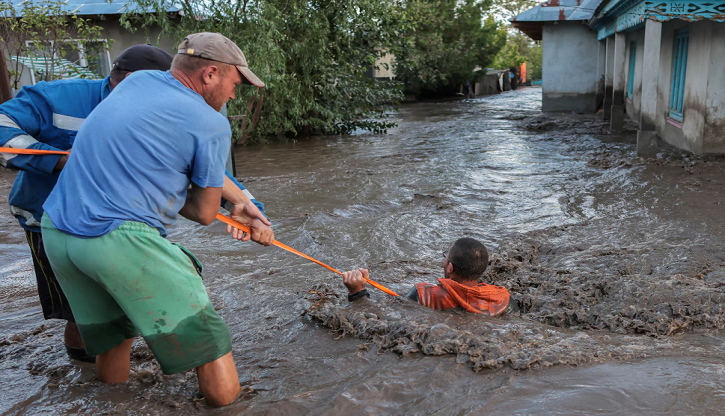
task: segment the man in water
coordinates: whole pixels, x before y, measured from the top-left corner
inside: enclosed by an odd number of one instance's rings
[[[439,284],[421,283],[415,284],[405,297],[432,309],[445,310],[460,307],[469,312],[495,316],[499,316],[505,312],[509,306],[510,294],[504,287],[490,285],[478,282],[488,266],[488,253],[486,247],[477,240],[470,238],[461,238],[454,243],[449,250],[443,253],[444,278],[438,279]],[[343,273],[343,282],[349,291],[348,300],[352,302],[361,298],[370,296],[365,288],[366,284],[365,278],[369,277],[368,269],[359,269]]]
[[[258,87],[265,86],[248,67],[241,49],[219,33],[198,33],[187,36],[180,45],[169,72],[145,71],[134,73],[92,112],[79,131],[70,158],[46,203],[41,225],[48,258],[69,300],[88,353],[97,355],[96,376],[104,383],[126,382],[130,372],[130,351],[135,335],[140,332],[166,375],[196,369],[200,390],[211,406],[230,404],[241,390],[234,361],[229,330],[211,304],[195,262],[188,252],[166,240],[167,229],[180,215],[206,226],[215,220],[222,197],[235,206],[245,206],[249,199],[225,175],[225,162],[230,149],[232,132],[228,121],[218,112],[245,79]],[[234,219],[251,227],[251,239],[268,247],[275,240],[268,221],[249,209],[231,214]]]
[[[114,88],[133,72],[144,70],[169,70],[173,57],[162,49],[149,45],[135,45],[122,52],[113,63],[110,76],[102,80],[75,79],[44,82],[24,87],[14,99],[0,105],[0,146],[21,149],[56,150],[70,150],[79,128],[94,108],[111,93]],[[61,319],[67,321],[64,336],[64,343],[70,358],[93,363],[95,358],[87,354],[67,299],[56,279],[45,252],[40,225],[43,212],[42,206],[56,183],[60,172],[69,158],[64,155],[25,155],[0,153],[0,164],[19,171],[9,196],[10,210],[25,231],[27,242],[31,250],[39,297],[45,319]],[[226,171],[227,177],[246,194],[263,215],[264,205],[257,201]]]
[[[111,75],[102,80],[87,80],[83,79],[43,82],[22,88],[16,97],[0,106],[0,146],[22,149],[57,150],[70,149],[78,129],[88,115],[130,72],[138,70],[169,70],[173,58],[166,52],[150,45],[136,45],[122,52],[114,63]],[[0,164],[19,171],[9,196],[10,210],[26,233],[26,239],[31,251],[40,301],[45,319],[61,319],[67,321],[64,336],[64,342],[70,358],[93,362],[93,357],[86,354],[70,306],[54,275],[46,255],[40,229],[40,220],[43,214],[42,205],[55,185],[60,171],[67,161],[67,156],[55,155],[41,156],[0,153]]]

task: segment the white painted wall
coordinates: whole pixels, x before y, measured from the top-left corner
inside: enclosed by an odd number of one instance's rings
[[[711,46],[709,63],[706,108],[706,122],[703,137],[703,152],[708,153],[725,153],[725,23],[711,22],[710,23],[712,29],[711,34],[712,41]]]
[[[626,54],[627,58],[626,67],[626,72],[625,97],[627,113],[628,117],[638,122],[639,120],[641,106],[643,66],[644,58],[644,29],[636,32],[628,33],[626,41],[627,47]],[[633,87],[633,96],[630,103],[626,98],[627,89],[629,85],[629,73],[631,54],[631,45],[634,41],[636,45],[635,60],[635,67]]]
[[[597,86],[599,72],[597,68],[599,49],[596,33],[580,22],[558,22],[558,24],[546,23],[543,29],[543,53],[542,82],[543,96],[542,105],[543,111],[562,111],[595,112],[597,108],[596,101]]]

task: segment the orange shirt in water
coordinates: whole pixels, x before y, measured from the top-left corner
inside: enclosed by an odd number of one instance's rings
[[[421,283],[416,284],[419,303],[432,309],[443,310],[461,307],[468,312],[486,314],[492,316],[501,315],[506,309],[509,303],[510,295],[506,288],[480,283],[474,287],[465,286],[450,279],[440,278],[439,284]]]

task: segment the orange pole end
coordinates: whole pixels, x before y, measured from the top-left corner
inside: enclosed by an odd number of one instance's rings
[[[68,151],[52,151],[48,150],[28,149],[18,149],[14,148],[0,147],[0,153],[18,154],[37,155],[68,155],[71,153]]]
[[[302,257],[315,263],[337,274],[342,275],[341,272],[331,267],[284,244],[276,240],[272,244],[278,247]],[[236,228],[248,233],[251,233],[251,229],[247,226],[240,223],[218,212],[216,218],[221,221]],[[365,278],[368,283],[380,290],[392,296],[400,296],[400,295],[380,284],[369,279]]]

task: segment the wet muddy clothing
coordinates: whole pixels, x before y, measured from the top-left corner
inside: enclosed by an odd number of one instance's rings
[[[165,373],[171,374],[191,369],[215,360],[232,351],[229,331],[212,306],[194,263],[181,249],[166,240],[166,227],[175,222],[186,200],[188,187],[193,182],[203,188],[224,186],[225,164],[231,143],[231,129],[227,120],[207,104],[201,96],[178,81],[167,71],[138,71],[130,75],[89,115],[77,135],[71,155],[46,203],[42,226],[47,255],[67,296],[89,354],[98,354],[109,350],[140,331]]]
[[[69,299],[87,352],[92,355],[104,353],[140,332],[151,349],[165,374],[172,374],[185,371],[213,361],[229,353],[232,348],[229,330],[209,300],[200,275],[201,263],[183,247],[172,244],[160,235],[158,230],[142,223],[127,221],[111,232],[101,237],[90,239],[78,238],[57,230],[45,214],[42,221],[43,234],[50,261],[63,288]]]
[[[515,302],[511,302],[510,295],[506,288],[480,283],[475,287],[464,286],[450,279],[439,279],[439,285],[427,283],[418,283],[405,295],[406,299],[414,301],[433,309],[442,310],[453,309],[459,307],[469,312],[478,313],[494,316],[499,316],[505,313],[518,311],[518,307]],[[368,290],[364,289],[356,293],[348,295],[348,301],[352,302],[363,297],[370,297]]]
[[[53,271],[50,263],[45,252],[44,245],[41,233],[25,230],[26,239],[31,251],[36,278],[39,297],[45,319],[61,319],[73,322],[75,321],[68,301]]]
[[[510,293],[503,287],[480,283],[474,287],[465,286],[451,279],[443,278],[438,280],[440,284],[420,283],[415,285],[419,303],[432,309],[445,310],[460,307],[469,312],[485,314],[493,316],[501,315],[509,307]]]
[[[0,105],[0,146],[14,148],[48,150],[67,150],[72,147],[78,130],[93,109],[111,93],[109,77],[102,80],[59,80],[51,82],[40,82],[32,86],[24,86],[14,98]],[[25,230],[28,243],[31,249],[39,296],[45,319],[62,319],[73,321],[72,312],[48,262],[42,242],[40,223],[43,213],[42,206],[57,182],[60,172],[53,170],[61,155],[24,155],[0,154],[0,163],[10,168],[19,170],[9,196],[10,210]],[[263,213],[265,205],[253,199],[246,189],[226,172],[236,185],[245,192]]]

